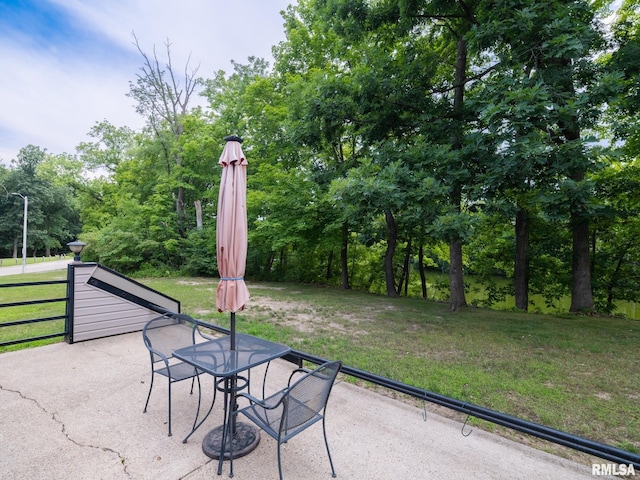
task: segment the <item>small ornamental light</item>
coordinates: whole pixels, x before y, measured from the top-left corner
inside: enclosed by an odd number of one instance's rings
[[[87,244],[81,241],[77,240],[72,242],[66,243],[69,248],[74,254],[74,258],[73,262],[76,263],[82,263],[81,261],[80,254],[86,245]]]

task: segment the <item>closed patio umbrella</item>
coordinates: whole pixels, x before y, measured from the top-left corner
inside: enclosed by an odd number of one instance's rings
[[[241,148],[242,138],[235,136],[224,137],[226,142],[219,161],[222,171],[218,202],[216,240],[218,270],[220,278],[216,294],[216,305],[219,312],[230,311],[230,349],[233,356],[236,350],[236,336],[235,313],[243,309],[250,296],[244,278],[246,265],[247,247],[246,175],[247,161]],[[220,459],[219,468],[220,473],[222,458],[228,454],[232,443],[235,456],[242,456],[255,448],[260,439],[259,432],[253,426],[235,421],[235,415],[231,415],[230,439],[226,439],[225,426],[219,427],[208,433],[203,440],[203,451],[210,457]],[[230,397],[229,406],[231,412],[237,410],[236,397],[237,377],[235,376],[225,382],[225,388]],[[224,455],[220,456],[220,451],[224,451]]]
[[[235,136],[225,137],[226,143],[218,163],[222,166],[222,175],[219,193],[217,220],[217,259],[220,278],[216,296],[216,306],[220,312],[231,311],[231,350],[235,349],[235,312],[242,310],[249,297],[249,292],[244,281],[247,251],[246,175],[247,162],[241,147],[242,138]]]

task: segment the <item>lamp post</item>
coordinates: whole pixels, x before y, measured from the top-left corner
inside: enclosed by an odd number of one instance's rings
[[[22,259],[22,273],[24,274],[26,270],[27,241],[27,226],[28,204],[28,196],[23,196],[22,194],[15,192],[11,193],[12,195],[21,197],[24,201],[24,208],[23,231],[23,236]]]
[[[86,245],[86,243],[85,243],[78,240],[71,242],[67,243],[67,245],[74,254],[73,264],[81,263],[80,253]]]

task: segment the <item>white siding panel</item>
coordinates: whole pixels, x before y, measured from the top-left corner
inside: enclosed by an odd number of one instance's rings
[[[145,289],[123,277],[119,276],[95,266],[95,268],[74,268],[74,285],[73,342],[88,340],[108,336],[142,330],[146,322],[157,316],[158,313],[139,305],[86,283],[92,276],[110,284],[115,284],[118,288],[171,310],[179,311],[179,303],[154,291]]]
[[[92,277],[114,286],[139,297],[147,300],[155,304],[163,307],[169,309],[175,308],[175,302],[163,295],[138,284],[126,278],[103,269],[98,268],[90,275]]]

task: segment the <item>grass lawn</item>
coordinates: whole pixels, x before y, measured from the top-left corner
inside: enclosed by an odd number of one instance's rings
[[[258,335],[325,358],[342,360],[345,364],[431,391],[634,452],[640,452],[640,321],[604,317],[538,315],[470,308],[453,313],[445,303],[403,298],[393,299],[364,293],[317,286],[269,283],[248,283],[252,298],[244,311],[237,314],[237,331]],[[139,281],[179,300],[183,311],[197,318],[228,327],[229,313],[217,313],[215,305],[216,279],[198,278],[139,279]],[[473,418],[470,425],[494,431],[566,456],[575,456],[572,452]],[[427,405],[427,409],[459,418],[455,412]],[[0,277],[0,284],[16,281],[15,277]],[[53,278],[53,271],[34,275]],[[13,300],[3,299],[4,289],[0,289],[0,303]],[[5,333],[0,328],[0,342]],[[6,318],[0,309],[0,319]]]

